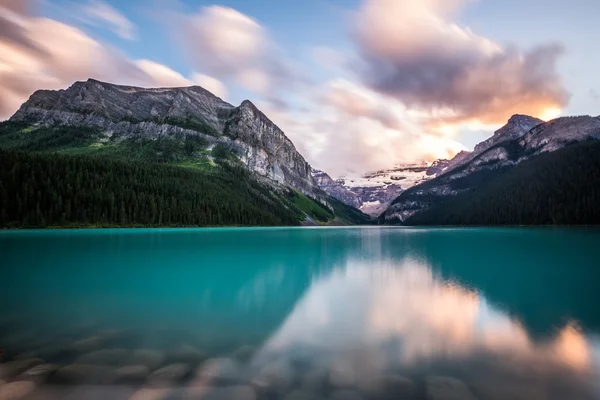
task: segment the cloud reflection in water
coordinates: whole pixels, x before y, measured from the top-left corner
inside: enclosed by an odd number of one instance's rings
[[[575,395],[574,390],[581,391],[581,399],[591,395],[597,375],[597,360],[592,351],[595,340],[585,337],[575,323],[568,323],[551,338],[539,340],[531,336],[519,321],[486,300],[484,294],[464,287],[460,283],[441,279],[427,263],[408,257],[399,262],[388,260],[374,264],[351,258],[346,266],[314,278],[313,284],[282,325],[266,343],[261,353],[266,359],[274,354],[292,354],[301,350],[310,354],[318,364],[332,370],[342,368],[357,379],[395,371],[410,375],[450,374],[464,380],[483,398],[496,398],[493,393],[526,398],[564,398],[557,386]]]

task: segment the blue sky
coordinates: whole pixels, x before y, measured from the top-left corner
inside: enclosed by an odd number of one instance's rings
[[[0,0],[0,16],[15,26],[26,35],[0,37],[0,45],[9,44],[0,63],[13,75],[27,76],[29,84],[16,87],[7,76],[0,82],[6,93],[0,101],[0,116],[8,116],[37,88],[58,89],[89,76],[118,83],[148,86],[179,86],[198,83],[235,105],[248,97],[282,128],[311,163],[337,174],[453,155],[488,137],[514,113],[525,113],[544,118],[575,114],[600,114],[600,57],[597,53],[599,1],[591,0],[562,1],[554,0],[315,0],[296,1],[254,0],[207,1],[203,0],[79,0]],[[53,57],[38,57],[26,49],[33,43]]]

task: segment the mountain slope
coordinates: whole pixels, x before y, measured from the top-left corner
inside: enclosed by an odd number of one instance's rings
[[[473,152],[460,152],[451,160],[449,160],[441,172],[448,172],[471,162],[490,149],[503,142],[519,139],[529,132],[531,129],[545,123],[541,120],[530,116],[516,114],[512,116],[504,126],[494,132],[493,136],[476,145]]]
[[[66,204],[72,205],[71,187],[59,184],[61,179],[72,179],[70,163],[79,164],[77,176],[97,176],[97,159],[118,170],[131,169],[125,174],[140,184],[133,191],[127,186],[122,187],[130,194],[145,193],[153,187],[153,181],[172,177],[176,187],[164,186],[159,193],[152,192],[155,203],[168,193],[176,199],[183,196],[171,211],[178,216],[170,220],[160,219],[158,225],[253,225],[340,224],[367,223],[369,217],[332,199],[316,185],[310,172],[311,168],[284,133],[249,101],[244,101],[238,108],[228,104],[200,87],[147,89],[115,85],[90,80],[76,83],[64,91],[37,91],[8,122],[0,123],[0,147],[14,151],[9,169],[27,168],[29,160],[42,168],[62,168],[63,176],[53,176],[57,189],[44,191],[42,182],[29,182],[40,194],[37,201],[7,209],[7,202],[0,204],[4,213],[3,222],[12,226],[43,226],[57,221],[56,214],[67,214],[71,217],[58,219],[68,224],[85,225],[90,223],[105,225],[157,225],[157,220],[147,217],[141,218],[125,204],[127,219],[116,219],[114,213],[97,212],[105,203],[105,196],[120,198],[119,186],[106,186],[102,195],[85,186],[80,189],[88,198],[87,202],[74,201],[78,208],[67,213]],[[45,158],[48,153],[72,157],[73,159],[58,157],[55,165]],[[204,216],[197,215],[196,204],[203,204]],[[199,194],[187,193],[186,178],[192,191],[201,190]],[[255,210],[256,218],[248,217],[249,210]],[[32,174],[37,179],[42,179],[40,174]],[[110,181],[112,172],[104,177]],[[190,218],[183,216],[191,210]],[[172,168],[185,170],[176,173]],[[184,179],[176,174],[186,174]]]
[[[113,142],[139,137],[154,139],[162,137],[198,137],[211,145],[222,144],[238,154],[240,160],[253,172],[277,183],[290,186],[314,197],[319,197],[320,193],[312,178],[308,164],[281,130],[250,102],[246,100],[238,107],[229,104],[202,88],[197,86],[186,88],[163,88],[149,89],[115,85],[91,79],[85,82],[77,82],[66,90],[52,91],[36,91],[9,121],[49,126],[65,125],[71,127],[83,127],[97,129]]]
[[[356,208],[360,208],[363,203],[359,196],[346,188],[340,181],[334,180],[326,173],[324,171],[313,169],[311,172],[316,184],[329,195],[345,204],[350,205]]]
[[[503,128],[498,132],[512,132],[507,140],[498,140],[490,147],[486,147],[491,141],[483,142],[479,149],[448,168],[439,176],[432,180],[416,186],[401,194],[379,218],[380,222],[393,223],[403,223],[430,209],[443,207],[446,203],[457,196],[472,193],[482,186],[497,178],[521,163],[534,158],[543,153],[555,151],[573,144],[588,140],[600,139],[600,117],[565,117],[537,125],[525,133]],[[507,128],[514,124],[515,118],[510,119]],[[536,121],[530,120],[530,125]]]
[[[422,213],[416,214],[404,223],[410,225],[587,225],[600,224],[600,141],[591,141],[570,146],[532,158],[501,174],[495,179],[482,185],[472,192],[459,195],[441,204]]]

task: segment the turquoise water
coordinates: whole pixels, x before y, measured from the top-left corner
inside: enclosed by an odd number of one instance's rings
[[[362,398],[435,398],[436,377],[451,378],[443,390],[482,399],[600,399],[597,386],[600,355],[600,230],[580,229],[275,228],[271,229],[188,229],[17,231],[0,232],[0,344],[6,361],[35,357],[60,366],[78,363],[85,354],[119,348],[120,360],[94,362],[115,367],[136,363],[126,357],[139,349],[148,349],[162,355],[161,364],[180,363],[175,349],[193,349],[204,355],[185,359],[188,371],[168,383],[180,390],[201,377],[206,357],[229,357],[240,365],[236,383],[250,386],[257,398],[283,398],[293,391],[318,391],[318,398],[340,398],[349,391]],[[317,389],[306,387],[309,374],[321,377]],[[272,370],[285,375],[273,384]],[[46,384],[62,383],[59,378],[48,377]],[[247,349],[251,356],[239,357],[241,349]],[[131,390],[148,384],[140,379]],[[226,380],[209,385],[226,386]]]

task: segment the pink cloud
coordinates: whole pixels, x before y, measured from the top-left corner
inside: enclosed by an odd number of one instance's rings
[[[466,1],[416,0],[365,0],[356,17],[354,38],[364,62],[363,69],[359,72],[364,82],[373,89],[397,99],[412,108],[433,111],[446,110],[449,117],[443,121],[454,123],[472,121],[495,124],[504,122],[515,112],[540,115],[547,109],[564,107],[570,100],[557,71],[557,62],[564,49],[557,45],[544,45],[529,51],[521,51],[515,48],[506,49],[496,43],[452,22],[452,18]]]
[[[80,29],[51,19],[38,17],[27,14],[29,2],[23,1],[20,7],[4,8],[0,7],[0,21],[2,25],[0,31],[0,119],[8,118],[37,89],[62,89],[70,85],[75,81],[93,78],[114,83],[144,86],[188,86],[201,83],[196,80],[188,79],[164,65],[148,60],[132,61],[119,51],[92,38]],[[213,78],[210,82],[214,89],[220,82]],[[221,85],[221,94],[226,92],[225,87]],[[3,7],[8,4],[0,3]]]

